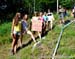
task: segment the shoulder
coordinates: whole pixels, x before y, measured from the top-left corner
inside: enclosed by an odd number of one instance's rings
[[[24,20],[21,20],[21,23],[25,23]]]

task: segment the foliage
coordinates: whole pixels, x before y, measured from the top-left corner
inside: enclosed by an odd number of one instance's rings
[[[61,6],[62,5],[64,7],[68,8],[72,8],[74,6],[75,2],[75,0],[59,0]]]
[[[11,23],[5,23],[1,25],[0,28],[0,44],[10,43],[11,41],[11,35],[10,37],[11,29]]]
[[[8,21],[6,20],[13,17],[7,17],[11,14],[13,14],[13,16],[16,12],[27,13],[31,15],[34,11],[34,7],[35,7],[35,12],[36,11],[47,11],[49,9],[53,10],[51,11],[56,11],[57,5],[57,0],[14,0],[10,1],[12,0],[1,0],[0,3],[1,3],[0,6],[0,22],[3,22]],[[59,0],[59,5],[63,5],[62,6],[69,9],[73,7],[75,3],[75,0]],[[34,5],[34,1],[35,1],[35,6]]]

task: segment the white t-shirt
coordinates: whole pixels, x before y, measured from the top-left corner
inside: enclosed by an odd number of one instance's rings
[[[52,13],[48,13],[48,17],[47,15],[48,19],[48,21],[50,21],[54,20],[54,17]]]

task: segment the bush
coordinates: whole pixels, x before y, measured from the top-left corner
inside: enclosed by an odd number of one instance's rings
[[[11,41],[10,33],[11,31],[11,23],[5,23],[1,25],[0,28],[0,44],[10,43]]]

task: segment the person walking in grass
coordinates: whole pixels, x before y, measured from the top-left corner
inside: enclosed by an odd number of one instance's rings
[[[44,12],[43,17],[44,18],[45,30],[47,29],[48,21],[48,17],[46,12]]]
[[[65,11],[63,7],[59,6],[59,12],[60,24],[64,23],[64,13]]]
[[[22,38],[23,36],[23,35],[27,33],[28,34],[29,34],[35,43],[36,43],[36,42],[35,38],[30,30],[28,30],[28,23],[27,25],[28,15],[26,13],[23,17],[22,22],[21,20],[22,26]]]
[[[41,33],[43,37],[45,34],[45,28],[46,30],[45,21],[47,19],[43,19],[46,17],[43,17],[43,12],[39,12],[39,19],[42,23],[42,29]]]
[[[17,47],[18,43],[18,40],[22,39],[21,38],[21,24],[20,20],[22,20],[20,18],[21,14],[20,13],[16,13],[15,17],[13,18],[11,31],[11,35],[13,40],[12,43],[12,53],[15,54],[18,46]]]
[[[48,16],[48,30],[51,29],[52,31],[53,25],[53,21],[55,20],[54,17],[53,13],[49,10],[51,9],[48,9],[47,18]]]
[[[34,12],[34,15],[31,20],[31,21],[33,25],[33,21],[38,21],[39,19],[39,17],[38,12]],[[38,34],[38,35],[41,41],[41,32],[39,31],[34,31],[39,33]],[[33,30],[32,29],[32,31],[33,31]]]

